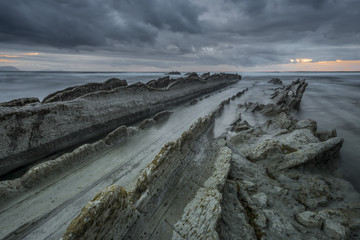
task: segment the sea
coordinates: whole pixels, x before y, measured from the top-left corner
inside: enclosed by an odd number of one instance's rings
[[[299,78],[304,79],[308,82],[308,86],[303,97],[299,110],[295,116],[298,119],[306,119],[310,118],[318,122],[318,130],[326,130],[334,128],[337,130],[338,136],[345,139],[341,152],[339,167],[343,176],[352,183],[356,190],[360,192],[360,77],[360,72],[237,72],[244,77],[242,81],[247,83],[263,83],[275,77],[279,78],[286,84]],[[129,85],[138,82],[145,82],[165,76],[165,72],[32,72],[20,71],[18,72],[0,72],[0,102],[8,101],[19,98],[30,97],[36,97],[41,100],[50,93],[73,86],[93,82],[103,82],[110,78],[126,79]],[[182,75],[172,75],[173,78],[184,76],[184,72]]]

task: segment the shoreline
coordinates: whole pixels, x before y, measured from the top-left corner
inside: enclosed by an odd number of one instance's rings
[[[360,209],[360,195],[349,184],[334,174],[342,141],[334,131],[317,131],[317,124],[312,120],[296,120],[290,116],[299,105],[307,85],[305,81],[294,81],[292,85],[250,85],[248,91],[231,86],[209,97],[198,97],[183,109],[200,107],[216,95],[221,95],[224,100],[212,113],[195,122],[179,139],[167,144],[152,161],[132,182],[124,191],[119,185],[115,185],[97,194],[79,216],[72,222],[63,239],[72,239],[84,237],[145,236],[152,233],[159,237],[164,230],[174,238],[205,237],[219,237],[228,238],[241,236],[250,239],[259,239],[265,236],[269,239],[284,238],[289,234],[300,239],[305,235],[326,238],[345,239],[351,235],[359,234],[360,226],[356,217]],[[156,120],[149,119],[138,125],[156,134],[157,129]],[[125,205],[118,206],[120,210],[108,211],[118,198],[109,198],[109,194],[120,197]],[[111,229],[111,234],[103,236],[115,222],[126,228]],[[197,225],[197,218],[208,217],[206,226]],[[262,101],[256,102],[257,97],[251,97],[254,92],[263,93]],[[122,146],[124,137],[113,135]],[[187,164],[195,164],[190,172],[185,171]],[[129,132],[124,128],[120,128],[117,133]],[[224,99],[225,94],[230,91],[234,93]],[[168,125],[174,120],[171,113]],[[162,216],[164,210],[171,215]],[[234,226],[241,226],[242,233]],[[134,137],[126,133],[128,140]],[[180,166],[175,166],[175,162],[181,162]],[[230,206],[238,206],[236,211]],[[190,199],[184,202],[184,196]],[[150,224],[152,220],[159,224]],[[171,184],[178,184],[176,189]],[[201,172],[202,167],[207,171]],[[46,173],[47,177],[53,173]],[[154,218],[148,216],[159,216]]]

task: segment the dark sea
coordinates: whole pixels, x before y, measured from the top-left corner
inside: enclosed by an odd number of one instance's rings
[[[271,72],[243,73],[239,72],[243,77],[243,82],[256,82],[260,83],[265,82],[274,77],[279,77],[285,84],[297,79],[297,78],[306,79],[309,84],[303,98],[299,111],[295,117],[299,119],[305,119],[310,118],[318,122],[318,129],[323,130],[334,128],[337,130],[338,136],[343,137],[345,141],[341,151],[340,168],[344,177],[350,181],[359,192],[360,190],[360,82],[360,72]],[[116,72],[0,72],[0,102],[26,97],[36,97],[41,100],[50,93],[72,86],[92,82],[102,82],[114,77],[127,80],[129,84],[140,82],[147,82],[150,80],[165,76],[163,72],[152,73]]]

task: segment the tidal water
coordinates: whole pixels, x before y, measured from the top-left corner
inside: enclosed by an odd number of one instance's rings
[[[260,73],[240,73],[243,77],[244,86],[255,83],[260,84],[264,84],[273,77],[278,77],[286,84],[298,78],[305,78],[309,84],[303,98],[299,111],[295,117],[299,119],[304,119],[311,118],[318,122],[318,129],[323,130],[334,128],[337,130],[339,136],[345,139],[343,147],[341,151],[340,168],[345,178],[349,180],[359,192],[360,190],[360,91],[360,72],[262,72]],[[103,82],[110,78],[114,77],[127,80],[129,84],[137,82],[147,82],[150,80],[165,76],[163,72],[152,73],[114,72],[0,72],[0,102],[12,100],[17,98],[28,97],[37,97],[41,100],[50,93],[72,86],[93,82]]]

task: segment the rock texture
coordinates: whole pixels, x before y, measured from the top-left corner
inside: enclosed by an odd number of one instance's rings
[[[91,93],[105,90],[106,91],[114,89],[120,87],[127,86],[127,84],[126,80],[121,80],[116,78],[113,78],[109,79],[103,83],[90,83],[83,85],[71,87],[68,88],[60,91],[55,92],[47,96],[43,99],[43,103],[55,102],[62,101],[68,101],[85,95]]]
[[[165,86],[167,80],[161,79],[156,83],[152,82],[153,87],[140,83],[127,86],[125,81],[112,79],[103,84],[87,85],[67,89],[48,96],[43,103],[35,103],[18,108],[8,107],[0,107],[0,149],[0,176],[17,168],[28,164],[56,152],[87,141],[105,134],[124,124],[129,124],[144,118],[175,104],[186,101],[203,94],[236,82],[240,79],[240,75],[228,74],[214,74],[205,80],[192,75],[169,82],[169,85]]]
[[[294,81],[290,84],[281,88],[277,88],[274,92],[271,97],[273,101],[273,103],[266,104],[262,104],[258,102],[254,103],[250,102],[245,104],[246,109],[252,112],[259,111],[265,115],[270,116],[274,116],[282,112],[289,113],[293,110],[298,108],[307,85],[306,81],[298,79],[298,80]]]
[[[272,98],[282,107],[276,109],[277,115],[260,126],[251,126],[240,118],[227,136],[227,144],[233,151],[231,170],[223,190],[222,216],[218,232],[223,239],[358,239],[360,232],[359,220],[360,214],[360,196],[349,183],[337,175],[336,168],[343,139],[336,136],[336,130],[317,132],[317,123],[310,119],[298,121],[289,115],[291,109],[295,109],[299,103],[306,85],[304,81],[296,81],[292,84],[276,91]],[[256,107],[252,104],[254,111],[261,111],[267,106],[257,103]],[[288,94],[294,89],[294,94]]]
[[[269,83],[278,84],[282,85],[283,84],[281,80],[278,78],[273,78],[267,82]]]
[[[95,196],[72,223],[68,227],[63,239],[151,239],[186,239],[206,236],[212,238],[217,238],[216,226],[220,216],[221,191],[230,168],[231,151],[226,147],[220,148],[218,144],[211,145],[211,131],[214,124],[215,115],[222,110],[224,103],[218,109],[208,116],[199,120],[175,142],[170,142],[164,146],[152,162],[142,173],[133,189],[127,192],[119,186],[112,186]],[[213,151],[204,151],[210,149]]]
[[[21,99],[16,99],[11,101],[5,102],[0,103],[0,107],[21,107],[29,104],[36,103],[40,102],[38,98],[19,98]]]
[[[129,136],[130,137],[138,131],[148,128],[156,124],[166,122],[171,114],[171,111],[163,111],[156,114],[153,118],[144,120],[139,126],[139,128],[122,126],[114,130],[102,139],[90,144],[85,144],[77,148],[73,152],[66,153],[55,159],[44,162],[29,169],[21,178],[10,180],[0,181],[0,203],[8,200],[27,191],[40,183],[45,182],[48,177],[53,177],[60,173],[65,171],[73,166],[82,162],[88,161],[88,157],[95,154],[106,150],[116,145],[125,142]]]

